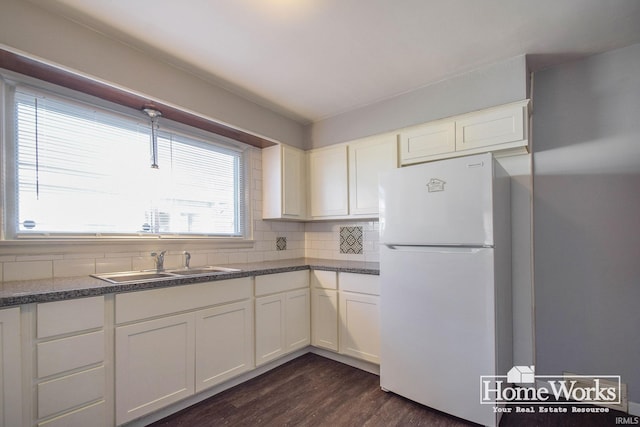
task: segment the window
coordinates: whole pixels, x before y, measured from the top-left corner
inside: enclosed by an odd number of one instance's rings
[[[158,170],[150,167],[150,122],[142,112],[133,111],[128,114],[70,99],[26,86],[17,86],[13,93],[13,138],[12,155],[15,159],[9,182],[15,183],[9,190],[14,203],[13,209],[7,216],[8,234],[15,237],[81,235],[149,235],[245,237],[245,201],[244,158],[242,148],[218,137],[195,130],[185,130],[162,120],[158,136]]]

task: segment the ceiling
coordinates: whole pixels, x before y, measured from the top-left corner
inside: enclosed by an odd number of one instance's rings
[[[570,59],[640,42],[640,1],[632,0],[197,0],[171,1],[139,0],[31,0],[37,4],[155,56],[304,124],[310,123],[389,98],[476,68],[522,54],[532,54],[530,65],[537,69]]]

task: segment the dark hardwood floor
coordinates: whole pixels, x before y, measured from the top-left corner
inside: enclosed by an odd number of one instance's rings
[[[415,403],[392,393],[385,393],[380,389],[378,376],[314,354],[308,353],[262,375],[152,424],[153,427],[264,426],[341,426],[347,427],[370,426],[436,426],[447,427],[476,425]],[[531,426],[594,426],[615,425],[615,417],[624,414],[614,413],[593,415],[585,414],[505,414],[500,427]]]

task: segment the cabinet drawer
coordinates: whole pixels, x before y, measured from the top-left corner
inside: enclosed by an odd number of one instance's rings
[[[337,273],[333,271],[315,270],[311,270],[311,278],[312,284],[314,288],[337,289]]]
[[[258,276],[255,279],[255,296],[266,295],[310,286],[309,285],[309,270],[299,270],[299,271],[280,273]]]
[[[117,324],[176,313],[251,298],[252,294],[252,281],[250,277],[209,282],[183,286],[178,286],[152,290],[121,294],[116,294],[115,300],[116,310],[116,320]]]
[[[44,338],[57,335],[78,332],[91,329],[102,328],[104,324],[104,296],[43,303],[37,305],[37,338]]]
[[[339,273],[339,286],[341,291],[355,292],[376,295],[380,295],[380,285],[379,276],[375,275],[348,273]]]
[[[46,421],[38,423],[38,427],[69,427],[106,426],[107,424],[107,414],[105,401],[100,401],[100,402]]]
[[[105,376],[104,367],[99,367],[89,370],[74,374],[50,381],[41,383],[37,385],[38,395],[38,417],[41,418],[47,417],[66,410],[104,398],[105,382]]]
[[[92,333],[85,334],[37,344],[37,373],[39,378],[41,378],[101,362],[104,360],[105,345],[104,331],[100,331]]]

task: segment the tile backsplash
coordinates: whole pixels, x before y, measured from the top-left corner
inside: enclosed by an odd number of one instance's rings
[[[346,226],[341,226],[339,234],[340,234],[340,254],[363,254],[363,226],[354,226],[350,227]]]
[[[177,268],[184,265],[184,249],[192,254],[191,266],[254,262],[305,257],[345,260],[379,261],[378,242],[378,221],[339,221],[306,223],[262,220],[262,181],[261,150],[250,148],[253,209],[253,229],[254,245],[240,248],[209,247],[204,243],[189,244],[161,240],[137,244],[123,244],[107,242],[103,245],[53,246],[48,245],[39,251],[32,248],[13,254],[5,247],[0,246],[0,281],[43,279],[55,277],[83,276],[89,274],[155,268],[150,252],[166,249],[165,268]]]
[[[379,262],[379,225],[378,221],[337,221],[331,222],[306,223],[305,232],[306,248],[305,253],[307,257],[344,260]]]

